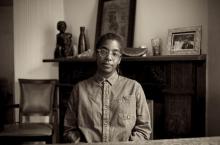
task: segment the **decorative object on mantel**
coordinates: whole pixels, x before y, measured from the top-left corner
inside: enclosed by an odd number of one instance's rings
[[[136,0],[99,0],[98,9],[97,19],[96,32],[96,42],[100,36],[106,33],[116,33],[122,36],[126,45],[126,47],[131,47],[133,46],[134,26],[135,20]]]
[[[140,48],[125,48],[123,51],[123,55],[126,56],[134,56],[132,57],[137,56],[142,56],[146,55],[147,50],[146,46],[145,48],[138,47]]]
[[[80,58],[90,58],[94,57],[93,53],[93,49],[90,49],[89,46],[88,41],[89,43],[88,38],[86,34],[86,28],[83,26],[81,26],[80,29],[80,33],[78,43],[78,55],[75,57]]]
[[[142,45],[140,46],[139,47],[139,48],[144,49],[146,49],[144,54],[140,56],[145,57],[148,55],[149,55],[149,50],[146,45]]]
[[[151,42],[153,53],[154,56],[157,56],[161,54],[161,39],[157,37],[154,38],[153,39],[152,37]]]
[[[168,32],[168,49],[170,53],[170,55],[197,55],[201,54],[201,33],[202,26],[191,26],[193,27],[188,27],[169,29]]]
[[[76,57],[79,58],[93,58],[94,57],[94,53],[93,49],[88,49],[88,50],[83,52],[83,53],[77,55]]]
[[[78,54],[84,53],[83,52],[88,50],[87,45],[86,37],[85,32],[85,27],[83,26],[80,27],[80,32],[78,44]]]
[[[73,52],[72,39],[72,34],[70,33],[66,33],[65,31],[67,27],[66,23],[64,22],[66,21],[58,21],[57,26],[57,30],[60,31],[56,36],[56,46],[54,54],[54,58],[58,58],[63,57],[73,56]]]

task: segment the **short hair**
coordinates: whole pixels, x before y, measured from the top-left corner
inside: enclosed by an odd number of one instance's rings
[[[108,40],[116,40],[121,46],[120,51],[122,52],[124,48],[124,41],[123,37],[118,34],[114,33],[107,33],[103,35],[98,39],[98,40],[96,44],[95,50],[99,49],[103,44],[104,43]]]

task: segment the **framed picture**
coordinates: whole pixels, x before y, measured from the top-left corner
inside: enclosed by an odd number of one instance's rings
[[[201,26],[191,26],[193,27],[189,27],[170,29],[168,31],[168,49],[171,55],[199,55],[201,52],[201,47],[200,49],[201,43]]]
[[[125,46],[130,47],[134,46],[133,45],[134,25],[135,20],[136,0],[99,0],[98,9],[97,19],[96,32],[96,41],[103,34],[111,32],[119,34],[123,37],[125,42]]]

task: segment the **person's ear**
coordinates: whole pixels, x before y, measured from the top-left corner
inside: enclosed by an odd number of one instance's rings
[[[120,64],[122,57],[123,56],[120,56],[118,62],[118,66]]]

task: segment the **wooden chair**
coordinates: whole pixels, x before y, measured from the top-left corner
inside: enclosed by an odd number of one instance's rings
[[[57,137],[54,137],[56,132],[57,126],[58,126],[56,122],[58,118],[56,91],[56,86],[57,80],[51,79],[19,79],[20,91],[20,104],[12,105],[9,107],[18,108],[19,110],[19,122],[12,124],[8,124],[4,125],[3,130],[0,131],[0,144],[17,144],[25,142],[43,141],[47,143],[56,143],[52,141]]]

